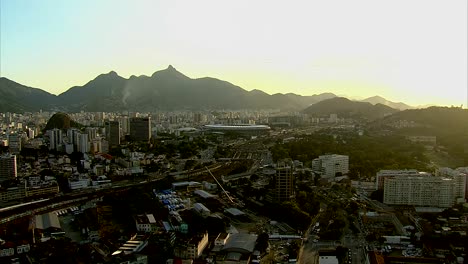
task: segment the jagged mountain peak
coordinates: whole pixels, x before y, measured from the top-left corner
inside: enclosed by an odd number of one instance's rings
[[[160,76],[164,76],[169,78],[173,77],[181,79],[191,79],[188,77],[180,72],[175,68],[171,65],[169,65],[166,69],[154,72],[151,77],[154,78]]]

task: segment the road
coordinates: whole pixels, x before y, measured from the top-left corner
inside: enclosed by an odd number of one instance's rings
[[[343,246],[349,249],[350,257],[351,255],[352,264],[361,264],[364,259],[364,250],[366,243],[364,236],[360,233],[356,235],[352,234],[347,235],[343,237],[342,242]]]
[[[310,236],[313,229],[313,228],[319,219],[320,215],[320,213],[319,213],[312,219],[311,224],[305,233],[303,243],[299,252],[298,261],[298,263],[307,264],[314,264],[317,259],[318,261],[317,254],[315,247],[316,246],[314,242],[313,243],[314,238]]]

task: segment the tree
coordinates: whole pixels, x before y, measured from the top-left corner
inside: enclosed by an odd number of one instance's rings
[[[255,248],[261,252],[265,252],[268,247],[269,243],[269,236],[267,233],[263,232],[257,238],[256,244]]]
[[[315,174],[314,179],[314,185],[317,186],[318,186],[319,180],[320,182],[321,176],[319,174]]]
[[[370,197],[371,199],[376,200],[380,202],[383,202],[383,197],[384,193],[382,189],[378,189],[371,193]]]

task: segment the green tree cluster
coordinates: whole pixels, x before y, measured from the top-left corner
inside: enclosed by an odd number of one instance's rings
[[[352,179],[361,176],[374,176],[376,172],[382,169],[405,169],[412,168],[424,171],[429,169],[428,166],[429,160],[424,154],[424,147],[409,141],[402,136],[375,136],[339,135],[335,137],[331,135],[323,133],[318,133],[305,136],[295,141],[282,144],[278,143],[271,148],[271,150],[274,161],[285,158],[289,158],[306,162],[325,154],[330,153],[340,154],[349,156],[349,175]]]

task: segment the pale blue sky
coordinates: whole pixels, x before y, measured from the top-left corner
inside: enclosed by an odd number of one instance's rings
[[[58,94],[75,85],[82,85],[100,74],[114,70],[120,75],[127,78],[131,75],[149,75],[170,65],[192,78],[211,76],[231,82],[248,90],[259,89],[269,93],[292,92],[304,95],[327,92],[358,98],[380,95],[394,101],[403,101],[412,105],[430,104],[453,105],[467,104],[467,0],[403,0],[381,1],[369,0],[271,1],[238,1],[200,0],[194,1],[94,0],[0,0],[1,15],[0,20],[0,57],[1,75],[23,84]]]

